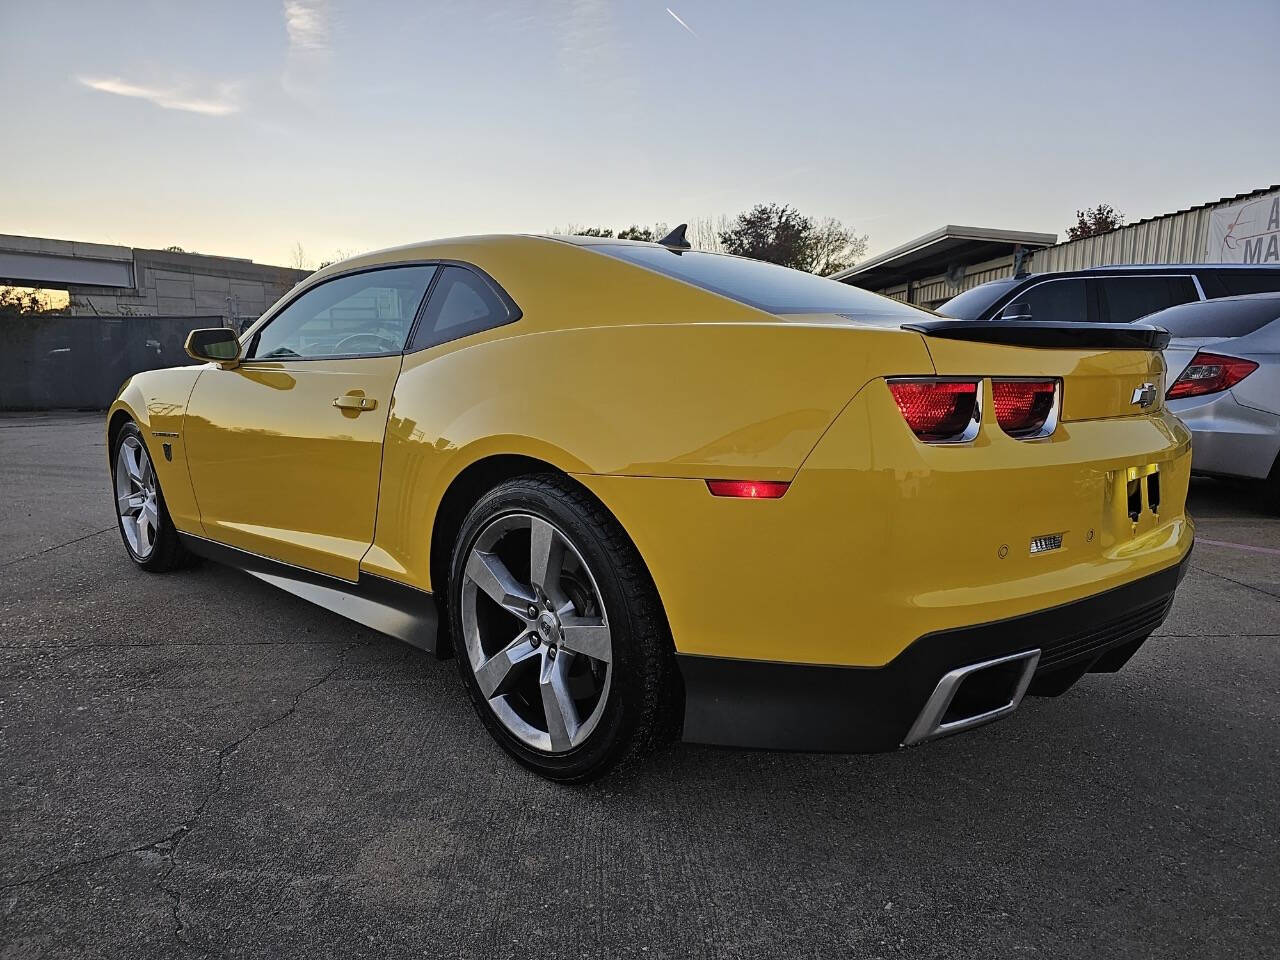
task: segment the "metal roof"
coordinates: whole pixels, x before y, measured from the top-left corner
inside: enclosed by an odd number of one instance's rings
[[[901,281],[910,277],[922,277],[940,273],[957,264],[965,265],[982,262],[1010,252],[1018,245],[1035,250],[1056,244],[1057,234],[952,225],[946,225],[832,276],[832,278],[864,287],[879,287]]]
[[[1223,197],[1217,200],[1191,206],[1174,211],[1145,218],[1124,224],[1116,230],[1137,226],[1151,222],[1181,215],[1211,207],[1238,202],[1280,190],[1280,183],[1231,196]],[[1063,246],[1079,241],[1065,240],[1056,246]]]

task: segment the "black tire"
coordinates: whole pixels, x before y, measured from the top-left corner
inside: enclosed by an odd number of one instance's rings
[[[551,473],[508,480],[484,495],[465,517],[453,550],[448,591],[449,618],[459,672],[479,718],[502,748],[525,767],[555,782],[576,783],[597,779],[619,764],[629,765],[677,735],[682,691],[668,624],[651,577],[636,549],[617,521],[587,491],[567,478]],[[611,634],[613,672],[598,723],[583,742],[565,752],[556,753],[532,748],[507,729],[482,694],[463,637],[462,602],[466,565],[472,549],[485,528],[496,519],[514,514],[535,516],[550,522],[566,534],[585,562],[595,582]]]
[[[122,516],[120,509],[116,507],[117,525],[128,556],[141,569],[154,573],[162,573],[183,567],[189,563],[190,555],[183,546],[167,509],[158,476],[155,481],[156,491],[156,501],[159,522],[153,544],[149,553],[143,557],[134,547],[125,532],[125,520]],[[113,500],[115,500],[119,454],[120,449],[127,439],[135,439],[142,447],[153,465],[155,461],[143,432],[131,420],[123,426],[114,439],[110,458]]]

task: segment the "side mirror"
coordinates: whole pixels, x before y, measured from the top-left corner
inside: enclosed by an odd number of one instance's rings
[[[1014,302],[1007,305],[1001,312],[1000,319],[1005,320],[1012,320],[1029,321],[1033,319],[1031,307],[1028,302]]]
[[[238,365],[241,355],[241,345],[238,337],[232,329],[220,327],[191,330],[185,344],[185,351],[192,358],[202,362],[213,362],[223,369],[231,369]]]

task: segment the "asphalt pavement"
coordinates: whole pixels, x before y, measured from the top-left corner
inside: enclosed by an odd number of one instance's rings
[[[674,745],[631,774],[579,789],[547,784],[508,761],[475,719],[453,667],[213,563],[162,577],[138,572],[127,560],[113,519],[100,415],[0,416],[0,960],[31,957],[248,956],[282,958],[353,957],[1262,957],[1280,953],[1280,519],[1250,490],[1198,481],[1191,495],[1200,541],[1169,621],[1118,676],[1089,675],[1063,698],[1030,700],[1009,720],[920,748],[877,756],[781,754]]]

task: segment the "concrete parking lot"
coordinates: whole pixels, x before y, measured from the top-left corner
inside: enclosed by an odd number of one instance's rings
[[[111,511],[98,415],[0,416],[0,838],[0,957],[272,956],[701,957],[1276,956],[1280,930],[1280,520],[1246,490],[1204,481],[1192,491],[1201,540],[1170,620],[1120,675],[1088,677],[1062,699],[1029,701],[1008,721],[917,749],[881,756],[794,755],[673,746],[633,774],[581,789],[549,785],[508,762],[477,722],[450,663],[443,663],[212,563],[161,578],[136,571],[125,558]]]

